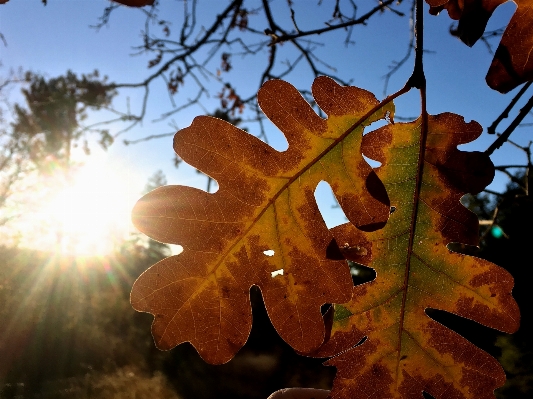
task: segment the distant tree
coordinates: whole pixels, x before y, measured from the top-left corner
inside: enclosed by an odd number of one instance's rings
[[[114,252],[106,257],[90,257],[80,258],[64,256],[59,257],[46,252],[0,246],[0,317],[3,321],[0,325],[0,398],[40,398],[131,397],[124,393],[129,391],[138,398],[149,397],[149,389],[165,391],[165,398],[175,398],[159,368],[160,358],[166,355],[155,348],[149,331],[143,326],[151,317],[134,311],[129,304],[129,292],[136,277],[150,265],[168,255],[165,244],[147,245],[135,237],[118,245]]]
[[[100,78],[97,71],[91,74],[78,76],[69,71],[64,75],[54,78],[46,78],[38,74],[20,71],[0,80],[0,210],[1,208],[0,226],[15,218],[22,212],[21,207],[29,201],[23,194],[28,184],[35,184],[36,173],[52,171],[57,166],[66,170],[70,167],[71,152],[74,147],[82,146],[86,153],[90,153],[88,133],[98,133],[100,145],[105,149],[112,143],[113,139],[108,130],[101,128],[98,124],[84,125],[90,110],[108,109],[117,91],[107,86],[106,78]],[[10,97],[14,89],[21,88],[25,104],[12,103]],[[16,194],[16,200],[9,200]]]
[[[29,167],[27,160],[28,156],[28,140],[19,136],[13,134],[7,129],[0,127],[0,209],[5,206],[9,198],[13,193],[14,187],[24,176],[25,172],[27,172]],[[5,225],[15,214],[3,214],[0,218],[0,225]]]
[[[163,186],[167,184],[167,180],[165,175],[162,170],[157,170],[148,180],[145,186],[144,190],[144,194],[145,194],[159,187]]]
[[[97,133],[99,137],[99,143],[105,149],[114,141],[108,130],[94,125],[90,126],[83,126],[81,122],[88,118],[88,110],[98,110],[110,107],[113,97],[117,94],[115,90],[106,85],[106,78],[100,78],[97,70],[91,74],[78,76],[69,70],[65,75],[48,79],[40,75],[28,72],[25,77],[27,88],[21,89],[26,102],[25,106],[15,103],[14,110],[13,134],[33,139],[31,157],[33,161],[39,164],[44,160],[51,156],[63,166],[68,166],[71,159],[71,148],[81,145],[86,153],[90,152],[89,143],[87,139],[87,133]]]
[[[15,132],[13,128],[9,123],[8,118],[10,114],[11,105],[9,97],[13,87],[22,81],[20,74],[12,72],[6,77],[0,79],[0,209],[4,210],[9,203],[9,199],[16,190],[21,187],[16,187],[23,179],[30,172],[34,166],[30,159],[30,155],[32,151],[33,140],[29,136]],[[12,209],[8,212],[2,212],[0,219],[0,226],[4,225],[18,214],[17,210]]]

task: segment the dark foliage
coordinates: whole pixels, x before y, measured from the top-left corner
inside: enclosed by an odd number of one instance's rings
[[[97,70],[93,74],[77,76],[69,70],[65,75],[49,79],[42,76],[28,72],[26,76],[27,88],[21,89],[26,102],[25,108],[15,103],[13,130],[15,135],[33,138],[32,161],[42,162],[44,156],[51,156],[68,164],[72,147],[79,145],[85,134],[90,131],[97,132],[100,136],[100,145],[106,149],[114,140],[107,129],[86,129],[81,126],[81,122],[87,118],[89,109],[99,110],[110,106],[112,99],[117,94],[115,90],[106,85],[106,78],[100,78]],[[85,151],[89,152],[87,140],[81,143]]]

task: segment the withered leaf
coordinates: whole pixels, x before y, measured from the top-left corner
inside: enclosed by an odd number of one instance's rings
[[[351,301],[334,307],[332,327],[323,345],[314,355],[335,356],[326,363],[338,367],[331,398],[370,398],[391,399],[422,398],[422,390],[439,399],[483,399],[494,398],[493,390],[504,384],[505,374],[496,360],[456,333],[428,317],[424,311],[428,308],[444,310],[505,332],[514,332],[518,327],[520,314],[512,295],[513,279],[507,271],[485,260],[452,252],[445,245],[454,242],[477,245],[477,217],[459,203],[462,194],[480,192],[493,178],[494,168],[489,158],[484,153],[458,151],[457,146],[472,141],[482,133],[481,126],[475,122],[466,123],[459,115],[447,113],[428,117],[428,133],[424,152],[422,144],[422,119],[413,122],[388,125],[367,134],[363,139],[362,150],[365,155],[382,163],[376,171],[386,188],[395,209],[383,230],[363,234],[347,224],[332,229],[337,241],[353,246],[365,241],[373,260],[353,259],[376,269],[377,278],[371,282],[354,287]]]
[[[486,77],[488,85],[499,92],[506,93],[524,82],[533,80],[533,58],[529,56],[533,50],[533,3],[529,0],[513,0],[517,5],[517,9],[505,30]],[[459,21],[458,34],[462,41],[469,46],[473,46],[476,41],[483,35],[488,21],[496,8],[509,0],[425,0],[430,6],[430,13],[437,14],[445,8],[451,18]]]
[[[220,189],[213,194],[186,186],[166,186],[149,193],[138,202],[133,211],[133,223],[143,232],[156,240],[183,246],[183,252],[155,264],[135,282],[130,301],[135,309],[155,314],[152,330],[158,348],[168,349],[189,340],[206,362],[221,363],[230,360],[246,341],[251,327],[249,290],[252,285],[259,285],[270,318],[281,337],[299,352],[313,351],[323,342],[325,331],[320,308],[324,303],[347,302],[353,286],[347,266],[332,235],[325,224],[315,202],[314,191],[320,180],[328,182],[351,223],[360,229],[370,231],[383,226],[389,216],[389,201],[383,185],[361,155],[360,147],[363,127],[393,112],[392,103],[382,108],[372,93],[353,87],[341,87],[328,77],[318,77],[313,84],[312,91],[317,104],[328,115],[327,119],[320,118],[292,85],[279,80],[267,81],[258,93],[258,101],[263,111],[286,136],[289,146],[285,152],[279,152],[253,136],[219,119],[204,116],[195,118],[191,126],[178,132],[174,140],[174,147],[179,157],[217,181]]]

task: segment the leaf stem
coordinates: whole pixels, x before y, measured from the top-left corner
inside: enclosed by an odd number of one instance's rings
[[[416,0],[416,9],[414,33],[415,37],[415,60],[413,72],[406,84],[407,86],[416,88],[421,90],[426,88],[426,80],[423,67],[423,4],[421,0]]]

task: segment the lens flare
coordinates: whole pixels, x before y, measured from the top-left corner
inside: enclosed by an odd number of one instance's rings
[[[32,236],[31,231],[26,234],[32,237],[32,243],[25,244],[35,248],[47,250],[55,248],[66,254],[79,256],[96,255],[104,255],[110,253],[115,245],[123,240],[126,235],[133,230],[130,217],[131,210],[135,202],[140,196],[139,179],[128,171],[115,165],[111,165],[101,159],[90,159],[88,163],[70,176],[67,183],[61,184],[43,204],[33,217],[35,223],[41,220],[47,227]]]

